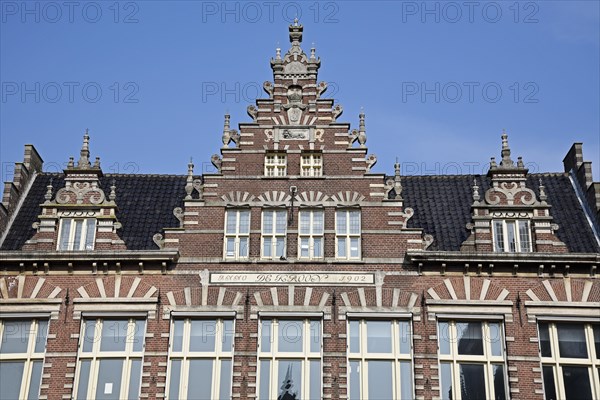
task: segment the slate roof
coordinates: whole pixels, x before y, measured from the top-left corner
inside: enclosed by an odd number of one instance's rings
[[[474,177],[479,183],[481,196],[490,187],[488,177],[477,175],[441,176],[402,176],[404,205],[414,209],[415,213],[408,223],[410,228],[423,228],[425,233],[434,235],[434,241],[429,250],[458,251],[468,232],[465,226],[471,220],[472,186]],[[101,185],[105,193],[109,193],[113,178],[117,189],[117,216],[123,227],[118,233],[130,250],[147,250],[158,249],[151,237],[166,227],[176,227],[180,225],[173,213],[173,208],[183,206],[186,176],[162,175],[131,175],[107,174],[101,178]],[[567,174],[559,173],[529,174],[527,185],[537,193],[540,177],[543,181],[554,221],[560,227],[556,234],[567,246],[570,252],[585,253],[600,252],[592,231]],[[43,203],[47,185],[52,177],[54,188],[64,187],[64,175],[43,173],[37,176],[0,250],[19,250],[35,232],[32,226],[41,211],[39,204]]]

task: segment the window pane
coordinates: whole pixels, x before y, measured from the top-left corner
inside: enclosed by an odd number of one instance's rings
[[[556,390],[555,383],[554,375],[554,371],[553,367],[549,366],[543,366],[543,381],[545,396],[545,400],[557,400]]]
[[[350,361],[349,381],[350,387],[349,400],[361,400],[360,391],[360,361]]]
[[[360,352],[359,326],[359,324],[360,324],[358,320],[353,320],[349,322],[349,330],[350,352],[352,353],[356,353]]]
[[[350,214],[350,233],[353,234],[360,234],[360,212],[358,211],[351,211]]]
[[[172,332],[173,338],[172,351],[175,352],[182,352],[183,338],[184,320],[174,320],[173,325],[173,334]]]
[[[271,234],[273,231],[273,211],[263,211],[263,233],[266,234]]]
[[[295,360],[280,360],[278,370],[279,392],[278,399],[302,399],[302,395],[301,391],[302,385],[301,372],[301,361]]]
[[[24,362],[0,362],[0,368],[2,373],[0,373],[0,399],[15,400],[19,400],[19,396],[24,368]]]
[[[85,250],[93,250],[94,248],[94,239],[96,224],[96,220],[91,218],[86,220],[86,227],[85,246]]]
[[[248,238],[246,237],[241,237],[239,241],[239,256],[242,257],[247,257],[248,255],[249,248],[248,247]]]
[[[510,221],[505,223],[506,227],[507,238],[508,244],[508,251],[511,252],[516,252],[516,240],[515,227],[515,223],[512,221]]]
[[[235,239],[233,238],[227,238],[226,253],[227,256],[231,257],[235,256]]]
[[[559,343],[559,349],[560,357],[571,358],[587,358],[587,352],[585,335],[584,326],[577,324],[556,324]]]
[[[530,240],[529,225],[527,221],[519,221],[518,224],[519,228],[520,250],[522,252],[529,252],[530,250]]]
[[[321,348],[321,321],[317,320],[310,320],[310,352],[320,352]]]
[[[308,211],[303,211],[305,212],[300,212],[300,216],[299,233],[302,234],[310,234],[310,212]]]
[[[452,400],[453,396],[452,373],[452,367],[451,363],[441,363],[441,400]]]
[[[482,326],[480,322],[467,322],[463,323],[456,323],[458,339],[458,353],[465,355],[483,355]]]
[[[88,389],[91,360],[82,360],[79,365],[80,370],[79,377],[77,381],[78,386],[77,393],[77,400],[85,400],[88,398],[87,393]]]
[[[48,331],[48,320],[39,320],[38,323],[37,333],[35,347],[35,353],[42,353],[45,351],[47,335]]]
[[[357,238],[351,238],[350,241],[350,257],[354,258],[358,258],[360,256],[359,253],[359,239]]]
[[[552,356],[551,352],[551,348],[549,332],[549,327],[547,323],[539,323],[539,331],[540,349],[542,357],[550,357]]]
[[[270,373],[270,360],[260,360],[260,375],[259,400],[269,400]]]
[[[213,352],[215,349],[216,320],[191,320],[190,344],[189,351],[194,352]]]
[[[338,249],[338,257],[345,257],[347,256],[346,245],[346,238],[339,238],[337,239]]]
[[[506,398],[505,382],[504,367],[503,365],[492,365],[493,373],[494,395],[494,400],[505,400]]]
[[[98,383],[97,381],[95,400],[120,400],[121,381],[123,368],[123,359],[101,359],[99,362]]]
[[[181,375],[181,368],[182,360],[172,360],[171,363],[169,383],[169,391],[168,396],[169,400],[179,400],[179,390]]]
[[[317,235],[321,235],[323,234],[324,224],[324,215],[323,211],[314,211],[313,214],[313,234]]]
[[[270,237],[265,237],[263,240],[263,256],[266,257],[272,257],[272,238]]]
[[[60,240],[60,245],[59,249],[62,250],[68,250],[69,248],[69,240],[71,225],[72,220],[70,219],[62,219],[61,235]]]
[[[231,390],[231,375],[232,371],[231,360],[221,360],[221,371],[220,376],[219,395],[219,399],[226,400],[230,400]]]
[[[264,352],[270,352],[271,350],[271,331],[272,321],[270,320],[263,320],[262,322],[261,335],[261,351]]]
[[[237,211],[232,210],[228,210],[226,214],[227,221],[226,224],[226,232],[230,234],[234,234],[236,231],[236,225]]]
[[[367,353],[392,353],[391,327],[392,325],[390,321],[367,321]]]
[[[303,321],[291,321],[279,320],[278,339],[278,352],[303,352],[302,334],[303,326]]]
[[[410,354],[411,342],[411,333],[410,329],[411,329],[409,321],[398,321],[399,337],[399,342],[400,340],[399,350],[401,354]]]
[[[130,378],[128,392],[128,400],[135,400],[139,399],[140,389],[141,369],[142,363],[141,359],[135,359],[131,361]]]
[[[240,224],[239,233],[244,234],[248,234],[249,232],[249,226],[250,212],[246,210],[244,211],[240,211]]]
[[[277,237],[279,238],[276,238],[276,257],[280,257],[284,256],[285,252],[285,238],[281,237]]]
[[[201,359],[193,359],[189,361],[188,387],[187,396],[188,399],[203,400],[213,400],[211,395],[213,370],[213,360]]]
[[[439,342],[440,354],[449,355],[450,353],[450,345],[451,341],[450,332],[450,326],[448,322],[438,322],[438,336]]]
[[[32,369],[29,388],[27,400],[37,400],[39,395],[40,390],[41,378],[43,366],[43,362],[41,361],[34,361],[32,365]]]
[[[492,355],[495,356],[502,356],[502,342],[501,325],[498,323],[489,323],[489,338],[486,339],[490,342]]]
[[[563,366],[562,370],[565,389],[566,400],[577,400],[592,399],[591,389],[588,371],[588,367]]]
[[[74,221],[75,227],[74,225],[75,232],[73,240],[74,240],[73,246],[73,250],[79,250],[81,245],[82,237],[83,224],[83,220],[76,220]]]
[[[133,345],[133,352],[139,352],[143,351],[144,340],[145,332],[145,320],[135,320],[134,330]]]
[[[496,251],[500,252],[504,252],[504,240],[503,229],[503,225],[501,221],[494,221],[495,244]]]
[[[484,366],[479,364],[459,364],[460,373],[461,395],[462,399],[485,399],[486,397],[484,370]]]
[[[83,347],[82,352],[90,352],[93,350],[93,346],[95,342],[95,338],[96,320],[85,320],[84,334]]]
[[[323,243],[322,238],[314,238],[314,250],[313,248],[315,258],[323,257]]]
[[[412,374],[412,367],[410,362],[400,362],[401,384],[401,395],[400,400],[413,400],[413,396],[412,381],[413,383]]]
[[[125,351],[128,324],[128,320],[104,320],[102,324],[102,333],[100,351]]]
[[[309,385],[310,389],[309,398],[311,400],[321,400],[321,364],[319,360],[310,360],[310,378]]]
[[[233,338],[234,334],[233,321],[231,320],[224,320],[223,323],[223,328],[222,351],[224,352],[228,352],[232,351]]]
[[[276,233],[281,234],[285,234],[287,225],[287,216],[285,211],[277,211],[276,214]]]
[[[368,399],[393,399],[393,382],[392,361],[368,361]]]
[[[346,214],[348,214],[344,211],[337,211],[337,226],[336,228],[337,234],[342,234],[340,235],[346,234],[347,230],[346,227]]]
[[[300,245],[300,256],[303,257],[309,257],[309,239],[307,238],[301,238]]]
[[[29,337],[32,327],[32,321],[6,320],[3,323],[3,329],[2,342],[0,345],[0,353],[4,354],[11,353],[26,353],[28,345]]]
[[[596,358],[600,359],[600,325],[593,325],[594,340],[595,346]]]

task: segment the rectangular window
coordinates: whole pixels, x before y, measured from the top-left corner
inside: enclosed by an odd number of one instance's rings
[[[286,256],[286,243],[287,221],[287,210],[263,210],[262,215],[262,258],[271,259],[278,259]]]
[[[232,386],[234,322],[232,319],[191,319],[173,319],[171,326],[171,337],[169,353],[169,363],[168,384],[166,392],[168,400],[197,400],[230,399]]]
[[[407,320],[353,320],[348,321],[348,342],[347,346],[348,354],[349,400],[385,399],[413,399],[413,376],[411,323]]]
[[[313,319],[264,319],[260,321],[259,346],[258,396],[259,400],[283,399],[321,399],[322,393],[322,364],[321,360],[322,336],[321,320]]]
[[[586,323],[566,323],[538,322],[543,381],[546,400],[559,399],[585,399],[600,398],[600,324]]]
[[[270,177],[282,177],[286,176],[287,164],[287,159],[286,154],[282,153],[267,153],[265,156],[265,176]]]
[[[235,259],[233,260],[248,258],[249,254],[250,217],[250,209],[244,210],[228,210],[226,211],[224,251],[225,259]]]
[[[360,210],[338,210],[336,213],[336,259],[357,260],[361,258],[361,214]]]
[[[494,246],[496,252],[532,252],[531,237],[529,221],[523,220],[495,220],[493,223]]]
[[[311,260],[318,259],[323,259],[324,255],[323,249],[324,221],[324,212],[321,210],[302,210],[299,214],[299,238],[298,242],[299,246],[298,253],[299,258]]]
[[[301,156],[301,177],[319,177],[323,175],[322,166],[322,155],[319,153],[306,153]]]
[[[24,319],[2,319],[0,323],[0,399],[38,399],[40,388],[48,327],[48,320]]]
[[[139,398],[142,369],[146,323],[145,319],[84,319],[82,326],[82,332],[80,337],[76,378],[75,399],[82,400],[94,398],[108,400],[133,399]]]
[[[69,251],[93,250],[94,248],[96,225],[96,218],[85,218],[81,219],[75,218],[61,218],[60,222],[58,250]]]
[[[438,321],[439,356],[440,364],[440,398],[444,400],[491,399],[497,400],[506,399],[508,394],[503,329],[501,322],[489,321],[472,321]]]

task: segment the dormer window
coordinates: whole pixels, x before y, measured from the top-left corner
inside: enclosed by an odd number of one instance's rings
[[[525,220],[493,220],[494,250],[497,252],[531,252],[531,237],[529,221]]]
[[[65,251],[76,251],[93,250],[94,248],[96,228],[96,218],[61,218],[60,224],[58,250]]]
[[[286,176],[287,165],[287,161],[286,154],[282,153],[267,153],[265,157],[265,176],[270,177],[282,177]]]

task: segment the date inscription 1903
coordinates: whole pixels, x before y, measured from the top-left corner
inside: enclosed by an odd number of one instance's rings
[[[308,284],[312,285],[325,284],[374,284],[374,274],[348,273],[282,273],[278,272],[268,273],[245,273],[241,272],[237,273],[233,272],[231,273],[211,273],[210,278],[210,283],[217,284]]]

